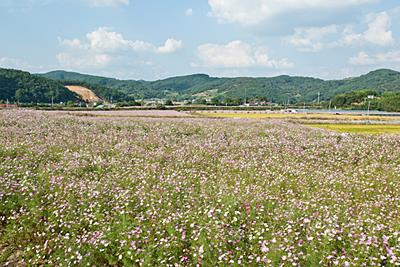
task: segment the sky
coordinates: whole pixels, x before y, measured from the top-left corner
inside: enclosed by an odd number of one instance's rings
[[[285,74],[316,77],[326,79],[339,79],[360,75],[379,68],[389,68],[400,71],[400,1],[396,0],[108,0],[0,0],[0,67],[20,69],[36,73],[41,73],[53,70],[67,70],[122,79],[151,80],[196,73],[203,73],[220,77],[233,77],[242,76],[267,77]]]

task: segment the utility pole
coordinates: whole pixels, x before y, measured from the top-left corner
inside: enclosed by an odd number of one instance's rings
[[[51,104],[52,108],[54,105],[54,96],[52,95]]]
[[[370,95],[366,98],[368,98],[368,110],[367,115],[370,116],[370,109],[371,103],[371,99],[374,99],[374,95]]]
[[[331,111],[331,107],[332,101],[330,99],[329,106],[329,114]]]
[[[319,91],[318,93],[318,101],[317,99],[318,106],[320,103],[320,97],[321,93]]]
[[[368,105],[368,116],[370,116],[370,110],[371,100],[369,100]]]

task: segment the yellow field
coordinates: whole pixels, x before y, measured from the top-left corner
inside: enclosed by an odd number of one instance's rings
[[[349,121],[353,120],[357,121],[364,120],[385,121],[400,120],[400,117],[393,117],[371,116],[349,115],[320,114],[294,114],[276,113],[272,113],[236,112],[238,113],[232,112],[196,112],[195,114],[197,115],[214,118],[236,118],[259,119],[292,119],[315,120],[344,120]]]
[[[361,125],[353,124],[307,124],[307,126],[318,128],[346,133],[350,133],[371,134],[392,134],[397,133],[395,134],[400,134],[400,125],[371,125],[359,124]]]

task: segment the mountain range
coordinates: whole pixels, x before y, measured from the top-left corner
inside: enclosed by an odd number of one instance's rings
[[[30,102],[71,101],[78,100],[79,96],[66,89],[64,85],[80,85],[91,89],[100,97],[104,99],[112,99],[116,101],[128,101],[134,99],[163,99],[184,100],[217,98],[222,100],[230,98],[249,98],[266,97],[270,102],[279,103],[299,103],[316,101],[319,94],[321,100],[328,100],[339,94],[361,90],[373,90],[379,92],[400,92],[400,72],[388,69],[380,69],[361,76],[339,80],[325,80],[309,77],[296,77],[284,75],[275,77],[265,77],[255,78],[249,77],[223,78],[211,77],[205,74],[197,74],[170,78],[154,81],[130,80],[123,80],[63,71],[54,71],[42,74],[32,74],[18,70],[0,69],[0,100],[6,100],[24,102]]]
[[[322,100],[328,100],[338,94],[360,90],[374,90],[378,92],[385,92],[389,91],[400,92],[400,72],[387,69],[380,69],[358,77],[344,79],[342,80],[326,80],[308,77],[296,77],[284,75],[270,78],[265,77],[259,78],[246,77],[228,78],[221,78],[211,77],[205,74],[198,74],[176,77],[155,81],[122,80],[62,71],[54,71],[41,75],[47,78],[64,82],[69,81],[76,81],[83,82],[89,85],[95,85],[110,88],[117,89],[123,93],[139,99],[159,98],[164,99],[170,98],[175,99],[213,98],[245,98],[266,97],[269,101],[277,103],[289,102],[294,103],[311,102],[316,100],[319,93]]]

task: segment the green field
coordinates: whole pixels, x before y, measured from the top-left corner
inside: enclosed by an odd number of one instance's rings
[[[370,125],[362,124],[308,124],[308,126],[324,129],[329,130],[345,133],[350,133],[371,134],[400,134],[400,125],[380,125],[374,124]]]

